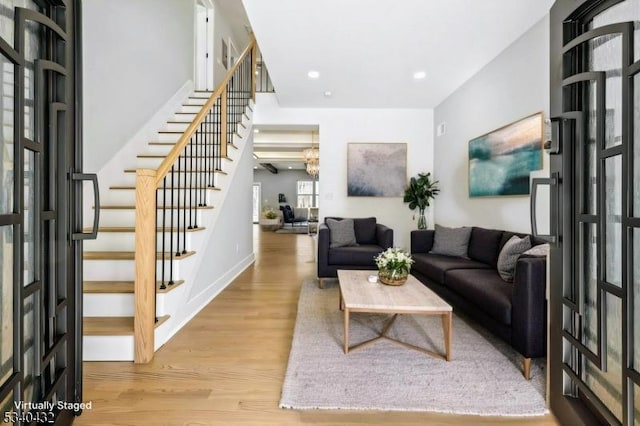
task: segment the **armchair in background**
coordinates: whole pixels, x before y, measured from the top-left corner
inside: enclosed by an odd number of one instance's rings
[[[325,218],[325,222],[318,227],[318,247],[317,270],[320,288],[323,288],[323,279],[337,277],[337,270],[358,270],[377,269],[374,259],[378,254],[388,248],[393,246],[393,230],[387,226],[377,223],[375,217],[369,218],[353,218],[353,231],[355,239],[345,245],[344,242],[339,243],[335,241],[343,236],[334,235],[332,240],[331,228],[326,221],[333,220],[340,222],[344,218]]]

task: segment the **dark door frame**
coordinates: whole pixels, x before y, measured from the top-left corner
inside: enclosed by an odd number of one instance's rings
[[[563,51],[563,45],[585,31],[583,24],[593,16],[624,0],[557,0],[551,9],[550,20],[550,113],[558,122],[575,121],[575,127],[560,125],[554,134],[556,155],[550,155],[551,171],[563,171],[556,197],[552,197],[551,207],[552,217],[557,219],[559,244],[551,249],[549,352],[550,408],[561,424],[583,424],[618,423],[586,387],[573,384],[566,378],[572,374],[562,367],[566,356],[582,356],[564,347],[563,342],[567,336],[564,332],[564,291],[572,285],[569,281],[575,269],[575,261],[572,246],[577,241],[571,224],[577,207],[573,198],[574,181],[584,167],[581,163],[574,164],[575,147],[572,142],[585,128],[577,116],[571,117],[564,111],[563,96],[563,79],[567,76],[565,68],[576,68],[582,72],[584,58],[576,57],[573,63],[568,63]],[[617,289],[606,283],[598,285],[599,301],[603,286],[607,286],[609,291],[622,299],[621,362],[622,368],[623,424],[630,424],[633,407],[633,392],[627,378],[638,375],[632,369],[627,368],[629,348],[627,342],[633,332],[633,288],[628,276],[623,279],[621,288]],[[628,253],[627,226],[638,226],[637,219],[624,219],[630,211],[627,198],[631,190],[627,178],[633,172],[629,169],[632,142],[633,116],[623,116],[623,132],[629,136],[625,144],[619,148],[623,160],[622,173],[622,238],[623,254]],[[600,348],[592,361],[606,367],[606,357],[601,357],[601,349],[605,348],[606,342],[600,342]],[[631,114],[628,109],[632,104],[631,95],[623,93],[623,112]],[[623,277],[627,272],[631,259],[623,256],[622,262]],[[586,404],[600,405],[601,410],[589,409]],[[623,82],[623,89],[631,87],[631,83]],[[575,398],[580,393],[587,398]],[[596,410],[604,414],[595,414]]]

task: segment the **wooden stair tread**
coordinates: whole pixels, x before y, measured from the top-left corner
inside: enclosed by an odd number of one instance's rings
[[[116,335],[125,336],[134,334],[134,317],[83,317],[83,335],[88,336],[99,336]],[[159,318],[155,325],[156,328],[168,320],[170,316],[166,315]]]
[[[117,293],[134,294],[134,281],[83,281],[83,293],[90,294],[110,294]],[[177,280],[171,285],[166,285],[165,289],[160,288],[161,284],[158,280],[156,284],[156,293],[166,293],[176,288],[184,283],[184,280]]]
[[[218,174],[227,175],[227,172],[226,172],[222,170],[195,170],[192,172],[197,173],[214,173]],[[169,173],[189,173],[192,171],[186,170],[175,170],[173,172],[171,171],[167,172]],[[137,172],[136,169],[127,169],[123,172],[128,174]]]
[[[85,251],[83,255],[83,260],[135,260],[135,252],[121,251]],[[174,255],[173,260],[181,260],[189,257],[195,254],[194,250],[186,252],[188,253],[182,254],[178,257]],[[170,260],[170,254],[166,252],[163,258],[162,253],[156,253],[156,260]]]
[[[100,208],[102,210],[134,210],[137,208],[133,205],[101,205]],[[182,210],[187,209],[204,209],[206,210],[215,208],[212,206],[191,206],[193,207],[185,206],[165,206],[165,208],[170,209],[178,209]],[[158,204],[157,209],[160,210],[164,207]],[[95,206],[92,207],[95,209]]]
[[[204,189],[218,191],[222,190],[218,187],[207,186],[201,187],[184,187],[183,186],[179,187],[167,188],[167,190],[175,189],[180,190],[202,190]],[[123,185],[125,186],[112,186],[108,189],[117,190],[134,190],[137,188],[134,186],[129,186]],[[158,190],[162,190],[162,188],[158,188]]]
[[[131,233],[135,232],[135,227],[99,227],[98,230],[99,233]],[[206,229],[205,227],[191,228],[182,228],[172,227],[174,228],[167,227],[163,228],[158,226],[156,229],[157,232],[169,231],[167,232],[197,232],[202,231]],[[83,232],[91,232],[92,228],[85,228]]]
[[[166,155],[158,154],[141,154],[137,155],[137,158],[153,158],[162,159],[166,158]],[[225,157],[219,157],[221,158],[229,161],[233,161],[234,160],[227,156]],[[195,157],[193,156],[187,156],[187,158]]]

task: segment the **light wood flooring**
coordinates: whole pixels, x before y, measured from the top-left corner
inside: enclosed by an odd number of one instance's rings
[[[92,410],[86,410],[74,423],[80,425],[290,425],[294,424],[361,425],[371,424],[406,425],[555,425],[553,417],[519,418],[481,417],[418,413],[322,411],[318,410],[300,411],[278,409],[282,383],[286,368],[295,320],[300,284],[304,278],[315,276],[314,249],[313,239],[307,235],[264,233],[256,227],[254,231],[254,244],[257,260],[185,327],[157,352],[152,363],[143,366],[125,362],[84,362],[84,402],[92,401]]]

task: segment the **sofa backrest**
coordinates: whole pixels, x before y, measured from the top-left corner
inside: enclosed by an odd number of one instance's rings
[[[468,257],[494,267],[497,267],[497,262],[500,252],[508,240],[515,235],[522,238],[530,234],[498,230],[487,229],[479,227],[472,227],[468,250]],[[545,241],[541,239],[531,237],[532,246],[544,243]]]
[[[375,217],[371,217],[369,218],[353,218],[354,224],[354,229],[356,240],[358,244],[377,244],[376,227],[377,223]],[[325,217],[325,224],[327,219],[341,220],[345,218],[339,217]]]
[[[468,246],[467,254],[469,258],[489,265],[495,268],[497,266],[497,262],[500,250],[504,244],[501,244],[504,232],[499,230],[487,229],[473,226]]]

